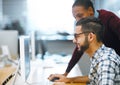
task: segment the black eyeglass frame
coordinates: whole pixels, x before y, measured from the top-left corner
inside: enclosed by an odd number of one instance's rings
[[[91,31],[84,31],[86,32],[78,33],[79,34],[75,33],[74,36],[75,40],[77,37],[78,36],[82,34],[90,33]],[[94,32],[92,32],[92,33],[93,33]]]

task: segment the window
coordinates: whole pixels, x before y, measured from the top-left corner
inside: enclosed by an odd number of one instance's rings
[[[27,2],[28,14],[28,18],[29,30],[37,30],[44,34],[54,34],[58,32],[66,32],[71,34],[72,32],[73,34],[74,28],[74,21],[75,21],[72,15],[72,5],[74,1],[75,0],[28,0]]]

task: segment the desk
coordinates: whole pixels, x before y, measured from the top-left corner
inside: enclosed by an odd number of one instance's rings
[[[86,83],[72,83],[70,84],[64,84],[67,85],[86,85]]]
[[[7,66],[9,67],[4,67],[0,69],[0,85],[2,85],[3,82],[12,74],[16,71],[16,67],[14,66]],[[12,77],[8,82],[6,85],[11,85],[12,82],[13,84],[14,78],[15,77]]]
[[[53,83],[51,82],[47,79],[50,74],[56,73],[60,73],[60,74],[64,73],[65,70],[67,66],[67,63],[60,64],[56,64],[54,61],[54,59],[50,59],[46,60],[42,61],[44,60],[35,60],[31,62],[31,73],[27,82],[23,82],[20,75],[19,77],[18,75],[18,79],[17,77],[15,85],[27,85],[32,84],[30,85],[85,85],[87,84],[79,83],[66,83],[66,84],[61,82]],[[82,75],[80,69],[79,70],[78,65],[76,65],[71,71],[68,76],[69,77],[78,76]],[[59,59],[59,56],[56,57]],[[64,58],[66,57],[61,57]],[[47,84],[45,83],[48,82]],[[53,57],[52,55],[51,57]],[[28,84],[27,83],[30,83]]]
[[[52,85],[87,85],[84,83],[66,83],[60,82],[56,82]]]

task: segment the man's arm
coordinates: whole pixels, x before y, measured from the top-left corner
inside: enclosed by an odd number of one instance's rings
[[[88,83],[89,81],[89,80],[88,76],[80,76],[68,78],[68,77],[62,75],[56,74],[57,75],[53,75],[58,78],[59,78],[59,80],[55,80],[55,82],[59,82],[72,83]]]
[[[89,76],[77,76],[79,77],[67,78],[68,80],[68,82],[79,83],[88,83],[90,81],[88,77]]]
[[[83,54],[83,52],[82,51],[78,51],[77,46],[74,51],[71,59],[69,63],[68,64],[66,71],[64,74],[66,77],[68,74],[75,65],[79,60]]]

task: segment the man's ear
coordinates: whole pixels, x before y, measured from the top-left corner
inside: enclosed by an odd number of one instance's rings
[[[94,33],[92,33],[92,32],[88,34],[88,38],[89,42],[92,42],[95,38],[96,37]]]
[[[92,7],[89,7],[88,10],[90,16],[94,16],[94,12]]]

